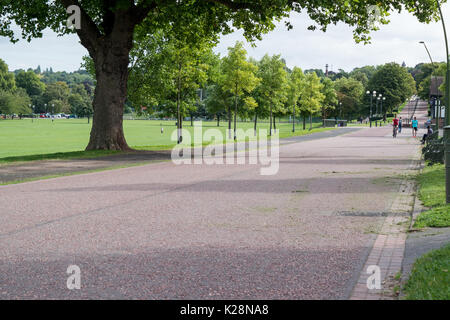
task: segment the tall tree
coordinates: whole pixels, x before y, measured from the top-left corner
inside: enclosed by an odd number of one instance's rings
[[[357,80],[353,78],[342,78],[334,82],[335,88],[337,92],[338,99],[341,105],[338,111],[340,116],[343,117],[348,116],[359,115],[361,112],[362,103],[364,95],[364,87],[362,83]]]
[[[233,103],[232,99],[232,95],[229,91],[223,90],[219,84],[215,84],[208,87],[207,90],[206,106],[207,112],[216,116],[217,126],[221,125],[220,124],[220,118],[226,114],[228,109]]]
[[[289,76],[287,102],[292,109],[292,115],[293,127],[292,132],[295,132],[295,125],[296,113],[299,109],[299,100],[301,95],[304,90],[305,82],[305,76],[300,68],[295,67],[292,71]]]
[[[323,78],[322,81],[323,86],[321,91],[324,97],[322,104],[322,114],[323,120],[327,118],[330,112],[335,109],[336,104],[338,103],[336,89],[335,91],[334,83],[331,79],[327,78]]]
[[[283,105],[287,98],[288,82],[287,73],[285,69],[285,64],[281,59],[280,55],[275,55],[271,57],[267,55],[265,55],[258,64],[258,75],[261,79],[259,87],[261,94],[267,102],[269,106],[270,131],[270,135],[272,135],[272,128],[276,125],[274,121],[274,113],[282,111]]]
[[[132,48],[135,28],[146,22],[149,33],[161,25],[176,23],[181,11],[183,17],[204,16],[211,22],[206,26],[216,32],[230,32],[233,27],[244,29],[244,34],[248,39],[260,38],[261,34],[274,28],[273,17],[280,18],[288,16],[289,11],[307,12],[314,22],[310,29],[320,28],[325,31],[327,26],[341,21],[355,28],[355,37],[359,40],[369,40],[368,32],[378,27],[371,23],[373,18],[367,7],[367,2],[342,0],[330,1],[308,1],[278,0],[274,1],[258,0],[239,1],[235,0],[194,0],[190,1],[170,0],[165,1],[151,0],[35,0],[31,2],[27,0],[2,0],[0,4],[0,35],[9,37],[12,41],[16,40],[12,26],[16,25],[21,29],[23,37],[29,39],[43,36],[43,31],[48,27],[57,32],[63,34],[76,32],[82,45],[86,48],[94,61],[97,84],[94,101],[94,120],[87,149],[129,149],[124,136],[123,127],[123,109],[127,94],[127,83],[129,72],[129,53]],[[413,13],[422,21],[429,21],[438,16],[434,1],[390,0],[373,2],[379,6],[379,13],[382,23],[387,23],[386,17],[389,11],[399,11],[404,8]],[[68,28],[65,23],[68,17],[67,8],[73,9],[73,4],[79,7],[79,18],[75,15],[76,22],[80,24],[80,28]]]
[[[252,63],[247,60],[247,53],[242,42],[237,42],[234,47],[229,47],[227,56],[223,58],[222,65],[223,78],[221,80],[223,89],[233,94],[234,98],[234,139],[237,140],[236,132],[238,105],[238,100],[246,93],[252,92],[258,84],[260,80],[255,74],[258,68]],[[231,138],[231,111],[229,107],[229,126],[228,126],[230,138]]]
[[[324,96],[321,91],[324,85],[320,82],[320,78],[314,72],[306,75],[305,80],[304,90],[300,100],[301,110],[304,115],[304,130],[305,128],[305,115],[309,115],[310,131],[312,128],[312,119],[313,115],[320,111]]]
[[[14,90],[16,86],[14,74],[9,72],[8,67],[8,66],[4,61],[0,59],[0,90],[3,91],[10,91]]]
[[[368,87],[370,91],[374,90],[383,95],[386,99],[384,105],[388,106],[391,111],[399,107],[404,102],[414,94],[416,93],[416,87],[415,82],[411,74],[403,67],[396,63],[388,63],[378,68],[376,73],[373,76],[369,82]]]

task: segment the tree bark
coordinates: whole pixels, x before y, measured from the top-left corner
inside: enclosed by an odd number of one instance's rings
[[[295,132],[295,104],[293,107],[293,127],[292,132]]]
[[[272,136],[272,121],[273,117],[272,108],[272,104],[270,107],[270,136]]]
[[[217,114],[217,127],[221,126],[220,125],[220,116],[221,115]]]
[[[310,122],[310,126],[309,130],[312,130],[312,114],[311,112],[309,118]]]
[[[273,119],[274,129],[274,133],[276,133],[276,129],[277,131],[276,126],[276,116],[274,116]]]
[[[237,138],[236,129],[237,129],[236,127],[237,121],[237,86],[236,84],[235,100],[235,104],[234,121],[234,139],[236,142]]]
[[[181,109],[180,111],[181,105],[180,107],[181,99],[181,69],[182,67],[180,62],[179,64],[178,73],[178,77],[177,82],[178,80],[177,89],[177,121],[178,143],[179,145],[182,141],[182,122]]]
[[[304,114],[303,119],[303,130],[307,129],[306,128],[306,117]]]
[[[254,136],[258,135],[257,134],[257,113],[255,112],[254,127]]]
[[[90,135],[90,140],[86,150],[131,150],[126,141],[123,129],[123,114],[124,106],[127,95],[127,90],[129,55],[131,49],[132,39],[131,34],[127,39],[126,35],[119,35],[117,39],[111,38],[99,43],[94,58],[97,82],[93,104],[94,113],[93,116],[93,123]]]
[[[231,126],[232,118],[231,111],[231,107],[232,106],[228,105],[228,127],[229,135],[229,139],[231,139]]]

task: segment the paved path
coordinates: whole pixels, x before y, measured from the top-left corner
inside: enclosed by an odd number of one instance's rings
[[[184,298],[189,299],[348,299],[378,232],[397,197],[402,180],[399,175],[409,172],[412,159],[418,149],[417,140],[404,136],[392,140],[390,127],[359,130],[345,135],[282,145],[280,149],[280,170],[275,176],[261,176],[258,165],[175,165],[169,162],[0,187],[0,299],[18,298],[37,299],[63,298],[146,299]],[[78,265],[81,269],[81,290],[67,290],[68,265]]]

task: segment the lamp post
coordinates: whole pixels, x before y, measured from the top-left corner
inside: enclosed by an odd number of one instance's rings
[[[445,23],[440,5],[439,0],[435,0],[439,11],[443,29],[446,48],[447,67],[446,73],[445,104],[445,119],[444,136],[445,156],[446,178],[446,204],[450,203],[450,125],[449,121],[450,105],[450,61],[448,41]]]
[[[387,100],[386,99],[386,97],[383,97],[381,101],[381,115],[383,115],[383,119],[385,123],[385,118],[383,112],[383,101]]]
[[[420,41],[419,43],[424,45],[425,48],[430,59],[433,71],[431,75],[431,79],[433,78],[433,74],[435,69],[435,65],[433,61],[432,57],[425,42],[424,41]],[[439,116],[436,121],[435,132],[436,130],[438,137],[439,135]],[[437,91],[436,85],[437,86],[436,76],[434,76],[434,86],[436,93]],[[434,103],[433,118],[436,113],[436,103]],[[429,98],[429,102],[431,105],[431,92],[430,90]]]
[[[369,91],[366,92],[367,95],[370,95],[370,112],[369,117],[370,127],[372,127],[372,114],[373,98],[377,97],[376,96],[376,92],[375,89],[372,93]]]
[[[378,105],[381,100],[382,96],[382,94],[379,94],[377,98],[376,107],[376,114],[379,115],[379,112]]]

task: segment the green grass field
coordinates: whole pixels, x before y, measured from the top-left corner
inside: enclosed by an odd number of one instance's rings
[[[0,120],[0,163],[46,159],[73,158],[109,154],[114,152],[82,152],[88,143],[91,126],[86,119],[57,119],[53,122],[49,119],[35,119],[33,123],[28,119],[20,120]],[[139,120],[124,120],[124,127],[125,134],[128,144],[135,149],[148,150],[160,150],[172,148],[176,143],[170,139],[172,132],[176,129],[174,121]],[[295,135],[292,131],[292,123],[277,124],[281,138],[285,137],[302,135],[320,131],[332,130],[334,128],[320,128],[321,123],[314,123],[312,131],[308,130],[309,124],[306,130],[301,130],[301,124],[297,125]],[[240,122],[237,127],[247,130],[253,128],[253,122]],[[210,128],[217,128],[217,122],[203,122],[203,130]],[[219,128],[225,136],[227,122],[221,122]],[[184,129],[194,132],[189,122],[184,122]],[[268,128],[269,123],[259,123],[258,128]],[[161,125],[165,132],[161,135]]]
[[[447,245],[438,250],[434,250],[417,259],[413,267],[411,275],[404,288],[405,294],[405,298],[409,300],[450,300],[450,244]]]
[[[437,164],[435,165],[425,167],[421,173],[417,176],[417,180],[419,187],[419,199],[423,202],[424,206],[429,207],[430,209],[421,213],[417,218],[413,227],[419,228],[430,227],[450,227],[450,205],[446,205],[445,192],[445,167],[441,164]]]

